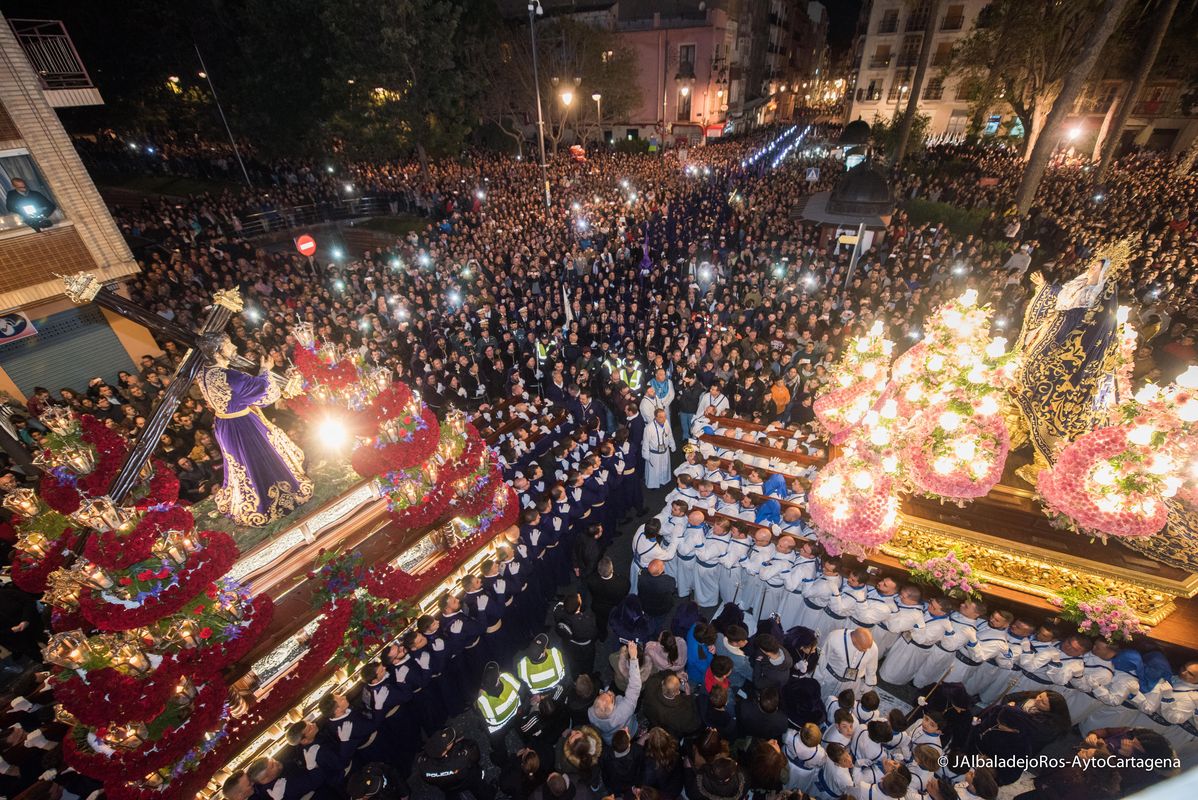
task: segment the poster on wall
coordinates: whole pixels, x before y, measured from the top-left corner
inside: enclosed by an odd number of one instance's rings
[[[37,331],[31,320],[22,312],[12,312],[0,315],[0,345],[31,337],[37,335]]]

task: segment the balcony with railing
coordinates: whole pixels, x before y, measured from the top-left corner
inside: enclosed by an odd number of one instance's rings
[[[884,69],[890,66],[892,59],[892,55],[888,54],[871,57],[869,63],[869,68],[874,69]]]
[[[47,100],[52,107],[71,107],[103,104],[103,100],[93,83],[63,23],[57,20],[11,19],[9,23],[17,40],[38,77]]]

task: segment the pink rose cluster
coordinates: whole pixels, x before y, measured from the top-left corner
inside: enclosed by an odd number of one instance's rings
[[[1077,607],[1083,618],[1078,623],[1079,632],[1100,636],[1109,642],[1126,641],[1146,632],[1146,628],[1140,623],[1137,615],[1121,597],[1105,596],[1094,600],[1078,602]]]
[[[984,585],[974,577],[972,567],[960,559],[954,551],[950,551],[942,556],[934,557],[921,562],[910,560],[904,562],[914,580],[935,586],[947,595],[962,598],[976,595]]]
[[[1154,494],[1128,492],[1117,508],[1109,510],[1101,507],[1098,502],[1111,487],[1099,486],[1094,480],[1094,472],[1104,462],[1138,448],[1127,440],[1133,425],[1114,425],[1092,430],[1062,448],[1054,467],[1041,471],[1037,480],[1037,488],[1049,510],[1064,517],[1081,532],[1096,536],[1145,537],[1158,533],[1167,523],[1168,507]],[[1125,478],[1126,470],[1143,469],[1133,459],[1124,459],[1124,473],[1116,476]],[[1150,514],[1144,512],[1144,501],[1149,501]],[[1148,448],[1139,448],[1149,454]]]

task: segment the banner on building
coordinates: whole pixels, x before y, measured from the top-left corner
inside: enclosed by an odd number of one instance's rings
[[[37,331],[33,323],[24,312],[10,312],[0,315],[0,345],[16,341],[37,335]]]

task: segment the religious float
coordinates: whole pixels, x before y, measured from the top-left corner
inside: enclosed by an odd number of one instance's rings
[[[1093,631],[1148,635],[1164,648],[1198,649],[1198,553],[1195,522],[1198,505],[1198,367],[1192,367],[1166,386],[1132,386],[1136,338],[1127,310],[1117,306],[1114,276],[1130,255],[1122,242],[1098,253],[1083,274],[1060,286],[1039,280],[1018,340],[1009,344],[972,289],[938,309],[925,323],[921,339],[901,353],[879,324],[846,345],[828,388],[814,400],[814,412],[826,439],[826,457],[809,457],[782,443],[764,447],[757,442],[783,432],[724,417],[700,441],[723,455],[794,475],[817,466],[804,513],[826,548],[923,581],[949,593],[983,594],[996,603],[1036,616],[1060,616]]]
[[[3,498],[18,533],[12,578],[22,589],[43,594],[53,613],[53,634],[47,651],[67,764],[100,780],[113,800],[218,796],[221,781],[232,771],[281,747],[287,724],[313,713],[319,699],[333,690],[353,692],[358,667],[406,629],[412,620],[491,553],[495,537],[514,525],[518,506],[501,477],[490,449],[458,411],[440,421],[408,387],[314,339],[310,324],[295,327],[294,369],[282,376],[255,369],[229,347],[220,331],[242,304],[235,291],[218,293],[200,332],[174,327],[84,274],[65,279],[68,295],[77,302],[97,302],[189,348],[142,438],[130,443],[94,418],[52,407],[41,419],[50,432],[36,463],[45,472],[38,491],[18,490]],[[179,500],[177,481],[166,465],[152,459],[154,443],[193,380],[217,412],[218,440],[230,469],[216,498],[192,507]],[[308,424],[339,427],[353,444],[343,462],[315,465],[307,476],[302,454],[259,410],[283,398]],[[222,441],[221,423],[254,425]]]

